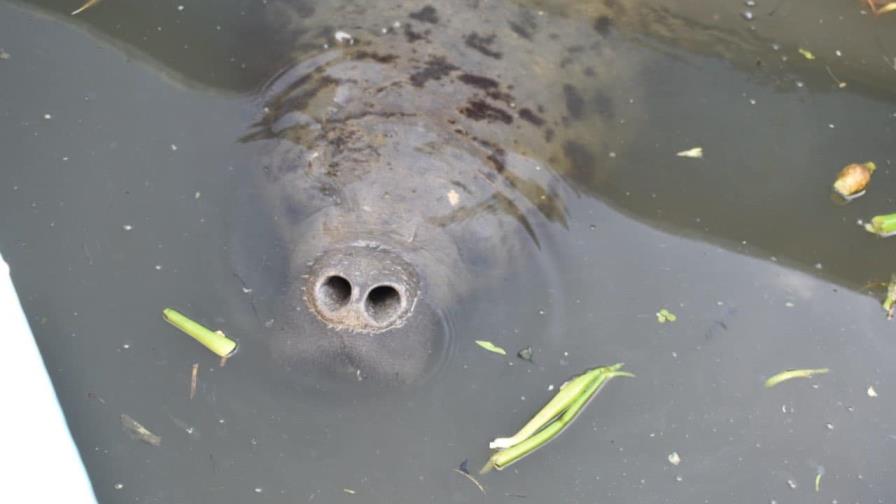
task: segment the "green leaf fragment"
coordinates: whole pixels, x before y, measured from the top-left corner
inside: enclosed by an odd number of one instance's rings
[[[822,475],[821,471],[816,475],[815,482],[815,491],[817,494],[820,490],[820,484],[822,476]]]
[[[491,352],[496,353],[502,355],[506,355],[506,351],[502,348],[489,341],[485,340],[476,340],[475,343],[479,346]]]
[[[896,213],[873,216],[871,221],[864,226],[867,231],[882,237],[888,237],[896,234]]]
[[[829,373],[829,368],[818,368],[816,369],[796,369],[783,371],[772,376],[767,379],[764,384],[766,388],[771,388],[783,382],[797,378],[810,378],[816,375]]]
[[[677,316],[675,314],[664,308],[661,308],[656,314],[657,320],[659,323],[674,322],[677,320]]]

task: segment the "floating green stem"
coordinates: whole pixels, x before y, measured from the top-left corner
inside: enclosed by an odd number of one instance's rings
[[[878,235],[884,237],[890,236],[896,233],[896,213],[874,216],[871,220],[871,222],[865,224],[865,229],[870,232]]]
[[[190,319],[179,312],[171,308],[165,308],[163,311],[163,319],[173,325],[193,338],[214,353],[220,357],[226,357],[232,354],[235,350],[237,346],[236,342],[226,337],[222,331],[213,331]]]
[[[495,453],[480,471],[481,475],[493,469],[501,470],[523,458],[546,444],[557,436],[579,415],[602,388],[611,378],[621,376],[633,377],[633,374],[620,370],[622,363],[611,366],[596,368],[588,371],[568,382],[554,398],[518,433],[506,441],[514,441],[509,447]]]
[[[787,370],[776,374],[767,379],[765,383],[765,388],[771,388],[785,381],[797,378],[809,378],[819,374],[825,374],[829,372],[829,368],[818,368],[816,369],[799,369]]]

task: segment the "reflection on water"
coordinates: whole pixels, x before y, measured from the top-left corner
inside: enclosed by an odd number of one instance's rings
[[[291,51],[264,53],[289,41],[286,22],[271,30],[255,4],[233,0],[208,11],[187,4],[179,21],[171,21],[177,4],[106,1],[83,21],[108,44],[27,11],[0,6],[0,46],[11,57],[0,61],[4,166],[0,172],[0,241],[98,493],[102,501],[349,502],[516,502],[524,494],[530,502],[623,501],[880,501],[893,494],[888,445],[896,431],[887,392],[894,389],[892,331],[876,299],[857,293],[866,282],[889,278],[893,244],[865,234],[854,222],[895,208],[890,152],[895,108],[875,82],[877,66],[855,64],[856,85],[827,59],[834,50],[801,5],[783,3],[777,14],[757,20],[753,45],[700,46],[714,31],[681,42],[689,52],[653,49],[664,34],[628,31],[623,17],[610,28],[606,44],[628,47],[638,58],[623,74],[634,102],[613,110],[625,134],[605,140],[598,176],[581,171],[569,172],[567,228],[544,221],[535,224],[541,246],[524,271],[514,271],[461,299],[446,315],[458,340],[434,378],[416,388],[376,392],[294,386],[272,367],[262,343],[266,320],[231,267],[231,240],[258,156],[252,145],[236,143],[254,114],[250,99],[209,89],[252,93]],[[612,383],[573,427],[548,448],[507,471],[484,478],[487,497],[451,470],[467,457],[475,467],[485,458],[488,439],[516,429],[549,395],[548,388],[589,366],[622,360],[639,378]],[[164,325],[157,313],[169,304],[219,327],[236,328],[242,353],[225,367]],[[829,186],[842,164],[871,159],[879,165],[867,195],[843,208],[829,202]],[[784,368],[831,367],[830,375],[764,390],[762,380]],[[117,423],[124,412],[163,437],[159,448],[133,443]],[[487,353],[471,343],[486,338],[510,350],[533,346],[535,364]],[[858,20],[852,4],[831,12],[874,32],[886,18]],[[770,31],[780,50],[760,38],[781,19],[802,21],[793,35]],[[841,49],[851,61],[876,61],[881,56],[859,45]],[[125,45],[151,68],[125,60],[108,45]],[[188,399],[192,363],[200,362],[198,396]],[[658,325],[654,314],[662,306],[678,314],[676,323]],[[703,146],[703,160],[677,158],[676,151]],[[817,67],[793,50],[804,45],[819,55]],[[731,54],[731,47],[746,47],[733,65],[714,56]],[[832,86],[823,62],[850,86]],[[535,26],[550,26],[550,17],[535,15]],[[673,451],[681,456],[677,467],[667,462]],[[201,87],[178,87],[168,77]]]

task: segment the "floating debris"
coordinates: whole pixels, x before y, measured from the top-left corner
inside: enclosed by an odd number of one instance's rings
[[[667,456],[669,463],[673,465],[674,466],[678,466],[682,460],[677,452],[673,452]]]
[[[198,377],[199,363],[193,363],[192,368],[189,395],[190,400],[194,399],[196,393],[197,387]]]
[[[171,308],[165,308],[163,311],[163,319],[187,334],[220,357],[225,358],[233,354],[237,347],[237,343],[227,337],[223,332],[219,331],[214,332]]]
[[[896,311],[896,272],[891,277],[889,284],[887,286],[887,293],[882,305],[887,314],[887,319],[892,320]]]
[[[873,398],[874,398],[878,397],[878,393],[876,391],[873,386],[869,386],[866,392],[868,397]]]
[[[161,437],[151,432],[142,425],[127,414],[120,414],[120,420],[123,427],[133,438],[146,443],[152,446],[158,447],[161,443]]]
[[[468,465],[468,461],[466,458],[458,467],[453,469],[453,471],[458,473],[465,477],[471,482],[480,490],[483,495],[486,495],[486,492],[482,484],[477,480],[469,473]]]
[[[839,172],[833,186],[835,192],[848,201],[859,197],[863,195],[873,173],[876,169],[876,164],[870,161],[862,164],[853,163],[846,166]]]
[[[814,54],[810,51],[806,49],[802,48],[799,48],[798,51],[802,56],[808,60],[814,60],[815,58]]]
[[[678,152],[676,155],[679,157],[702,159],[703,157],[703,147],[695,147],[690,149]]]
[[[352,35],[344,31],[336,31],[333,36],[336,42],[340,44],[346,43],[349,45],[354,45],[354,39]]]
[[[787,482],[788,487],[795,490],[796,489],[798,488],[798,485],[796,481],[792,479],[788,479]]]
[[[517,352],[517,356],[521,359],[529,362],[534,364],[533,358],[534,352],[531,346],[527,346]]]
[[[343,492],[347,494],[354,495],[357,493],[356,491],[348,488],[344,488],[343,491]]]
[[[842,89],[847,87],[847,83],[837,78],[837,77],[830,68],[829,66],[825,66],[826,70],[830,77],[834,80],[837,85],[838,88]]]
[[[674,322],[677,320],[677,316],[675,314],[664,308],[662,308],[656,313],[657,321],[662,324],[668,322]]]
[[[496,345],[490,341],[484,340],[476,340],[475,343],[479,346],[488,351],[502,355],[506,355],[505,349]]]
[[[7,52],[1,48],[0,49],[0,60],[7,60],[11,58],[11,57],[10,53]]]
[[[766,388],[771,388],[783,382],[797,378],[810,378],[816,375],[829,373],[829,368],[818,368],[816,369],[797,369],[787,370],[776,374],[767,379],[764,384]]]
[[[565,383],[555,395],[519,432],[508,438],[497,438],[489,444],[489,448],[498,449],[481,469],[480,474],[487,473],[493,469],[502,470],[540,448],[559,435],[584,409],[610,379],[621,376],[634,377],[632,373],[621,371],[623,364],[619,363],[611,366],[593,368]]]
[[[817,472],[814,484],[815,492],[818,493],[820,492],[820,487],[821,479],[825,472],[825,470],[823,466],[819,466]]]
[[[189,438],[197,441],[200,437],[198,430],[193,426],[182,420],[169,414],[169,418],[171,419],[173,423],[183,430],[187,434]]]
[[[882,237],[888,237],[896,235],[896,213],[874,216],[870,222],[865,224],[864,227],[867,231]]]
[[[87,0],[83,5],[71,13],[71,15],[76,15],[85,11],[95,6],[101,2],[101,0]]]
[[[896,11],[896,2],[891,2],[883,3],[876,0],[866,0],[867,3],[873,14],[880,15],[891,12]]]

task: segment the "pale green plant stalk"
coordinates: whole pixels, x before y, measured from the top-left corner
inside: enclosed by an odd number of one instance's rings
[[[190,319],[179,312],[171,308],[165,308],[163,311],[163,319],[173,325],[193,338],[214,353],[220,357],[226,357],[232,354],[235,350],[237,346],[236,342],[226,337],[222,331],[213,331]]]

